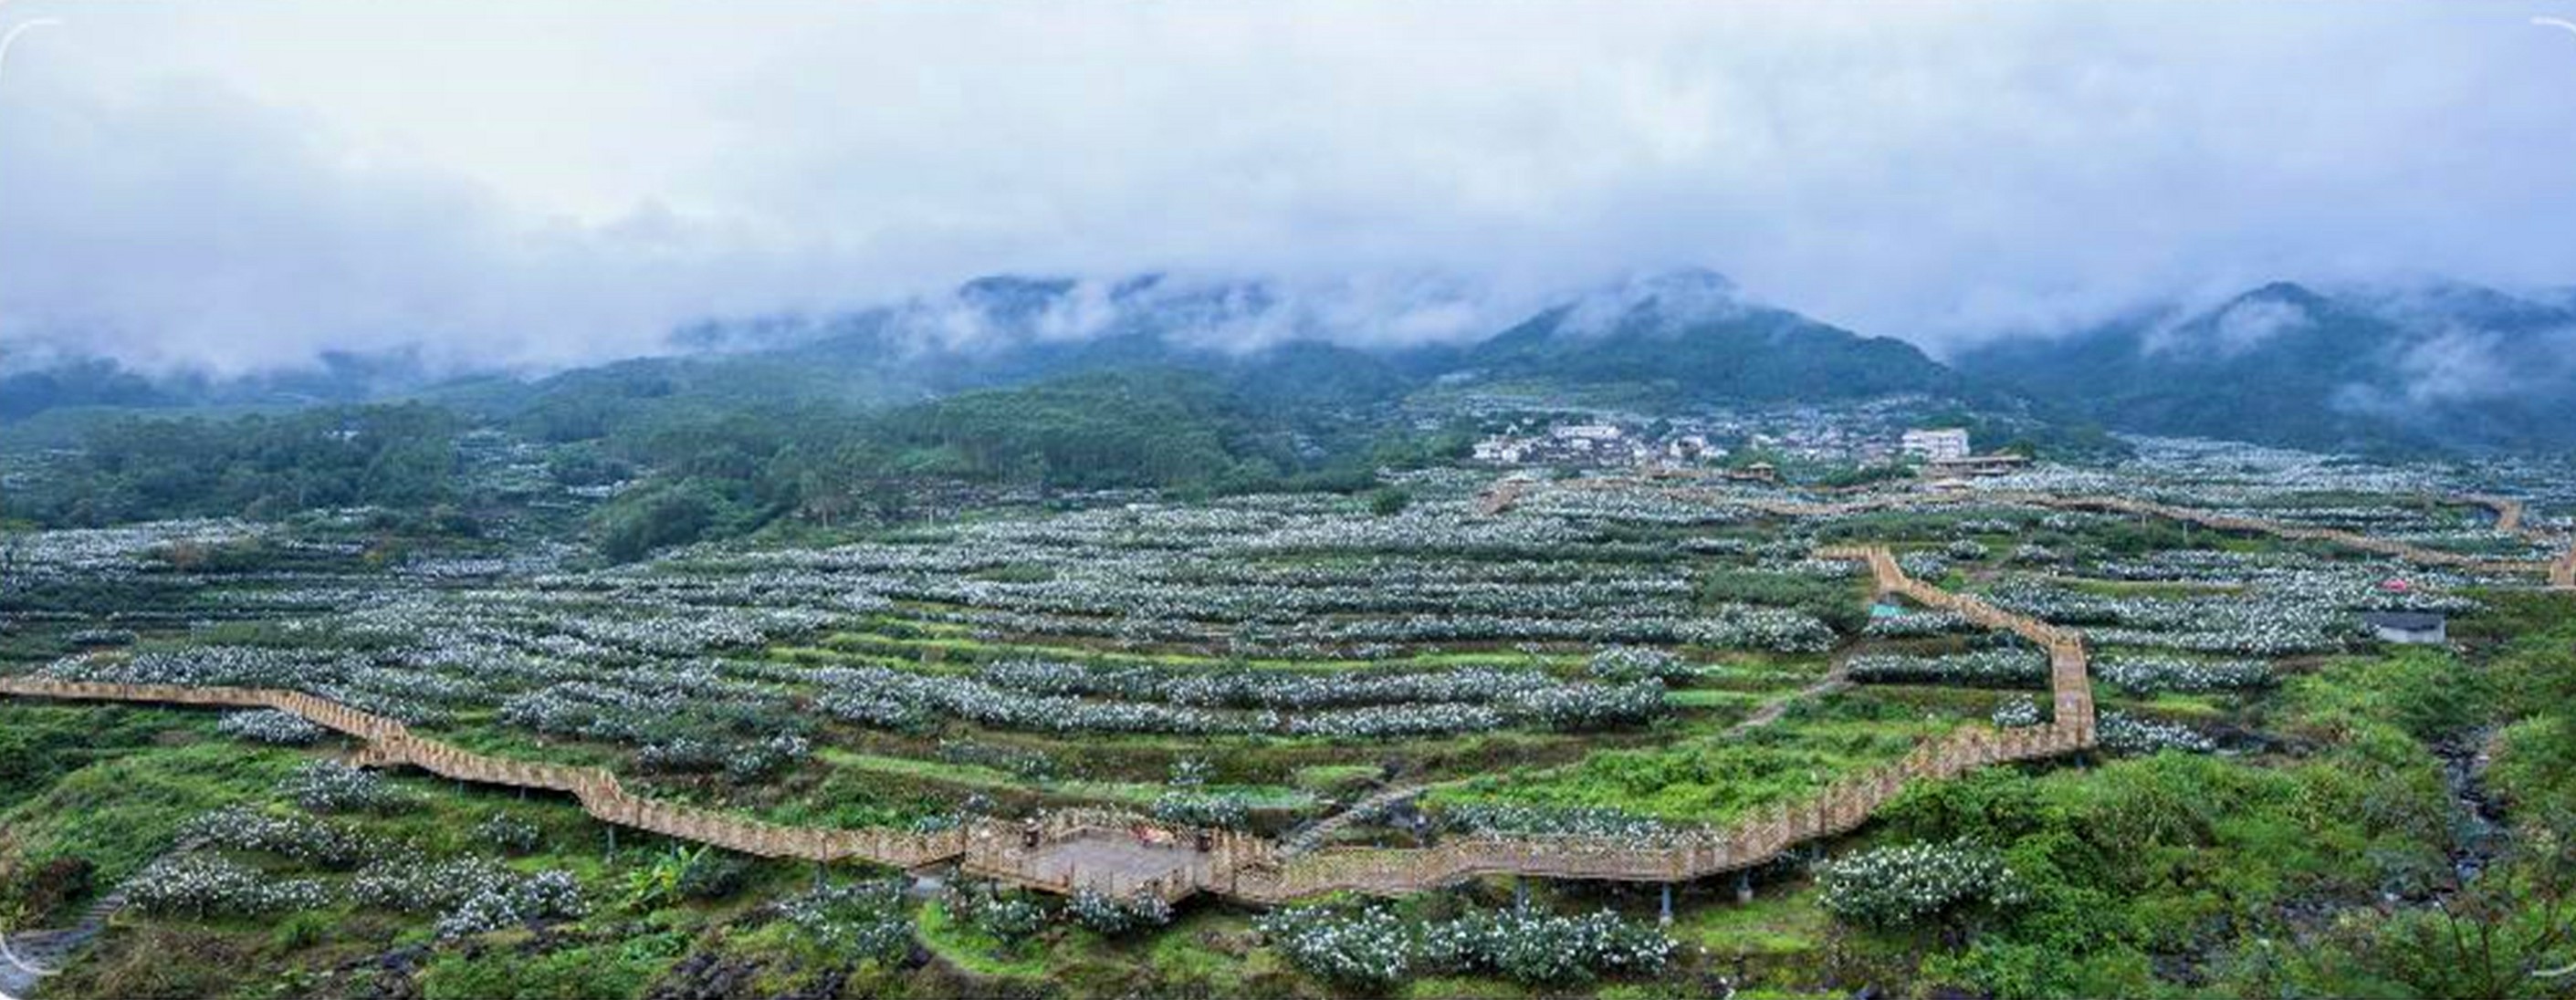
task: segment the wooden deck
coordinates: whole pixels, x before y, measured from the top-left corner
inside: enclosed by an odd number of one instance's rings
[[[856,860],[905,869],[953,863],[970,873],[1052,893],[1152,894],[1171,901],[1202,891],[1263,905],[1339,891],[1400,895],[1487,874],[1672,883],[1754,867],[1806,842],[1855,829],[1912,781],[1945,779],[1976,767],[2066,754],[2093,746],[2095,717],[2087,652],[2080,634],[1909,578],[1885,546],[1848,546],[1819,550],[1819,557],[1866,563],[1879,589],[2027,639],[2049,653],[2053,719],[2048,725],[2001,731],[1977,725],[1925,743],[1902,760],[1841,780],[1810,801],[1783,807],[1677,842],[1646,845],[1606,837],[1461,838],[1427,849],[1336,848],[1284,853],[1276,842],[1235,832],[1177,829],[1124,814],[1075,809],[1048,814],[1033,825],[980,820],[937,833],[788,827],[632,795],[606,770],[510,760],[476,754],[410,731],[405,724],[292,690],[70,682],[26,677],[0,678],[0,693],[28,697],[280,709],[360,740],[362,765],[415,767],[457,780],[570,794],[598,820],[757,856],[822,861]],[[2338,531],[2279,524],[2116,498],[2005,494],[1976,497],[1982,501],[2172,517],[2220,528],[2337,542],[2427,563],[2545,573],[2555,586],[2576,585],[2576,545],[2556,560],[2501,563]],[[1905,498],[1822,504],[1755,504],[1786,513],[1832,513],[1921,501]],[[1490,509],[1500,514],[1526,487],[1495,497]]]

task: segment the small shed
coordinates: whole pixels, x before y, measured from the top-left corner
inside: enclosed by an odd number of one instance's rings
[[[2363,621],[2382,641],[2401,644],[2447,644],[2447,618],[2444,614],[2429,612],[2391,611],[2364,613]]]

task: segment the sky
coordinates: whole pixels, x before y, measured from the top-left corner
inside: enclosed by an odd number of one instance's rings
[[[0,61],[0,365],[74,352],[227,373],[302,364],[321,351],[415,348],[439,364],[549,367],[656,351],[674,326],[705,317],[851,309],[1002,271],[1111,278],[1144,271],[1270,278],[1319,296],[1427,289],[1452,303],[1445,324],[1352,322],[1351,340],[1465,335],[1575,291],[1675,267],[1714,268],[1759,299],[1942,352],[1993,337],[2061,331],[2160,299],[2206,299],[2276,279],[2361,282],[2447,277],[2519,288],[2576,285],[2576,27],[2576,0],[2346,4],[2241,2],[1347,3],[961,3],[0,0],[0,30],[37,19]]]

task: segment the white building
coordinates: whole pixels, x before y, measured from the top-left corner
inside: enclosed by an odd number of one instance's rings
[[[1713,449],[1704,435],[1686,435],[1669,442],[1666,447],[1666,455],[1670,458],[1679,461],[1686,461],[1710,457],[1720,457],[1722,450]]]
[[[1473,458],[1477,461],[1501,464],[1517,464],[1523,461],[1527,451],[1527,442],[1507,437],[1496,437],[1477,442],[1473,448]]]
[[[1931,430],[1908,430],[1903,433],[1900,444],[1901,451],[1908,456],[1934,462],[1953,461],[1966,458],[1970,453],[1968,432],[1962,428]]]

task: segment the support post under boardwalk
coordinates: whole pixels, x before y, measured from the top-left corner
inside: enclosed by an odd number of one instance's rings
[[[1673,887],[1671,883],[1664,883],[1661,888],[1659,923],[1670,924],[1673,919]]]
[[[613,824],[606,824],[607,840],[607,851],[611,856],[616,852],[617,826]]]
[[[1751,902],[1754,894],[1749,871],[1739,871],[1737,875],[1736,892],[1736,899],[1739,904],[1747,904]]]
[[[1526,877],[1514,876],[1515,898],[1516,908],[1526,908],[1528,901],[1528,890]]]

